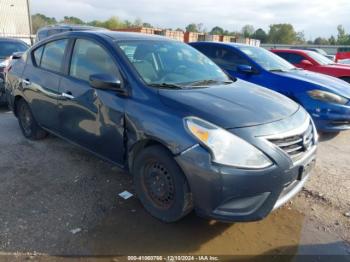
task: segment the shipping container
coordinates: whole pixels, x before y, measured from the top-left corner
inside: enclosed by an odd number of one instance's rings
[[[184,40],[184,33],[183,31],[179,31],[169,30],[165,29],[167,30],[162,30],[162,35],[169,38],[179,41],[183,42]]]
[[[184,42],[186,42],[187,43],[200,41],[200,36],[203,36],[203,34],[194,32],[185,32],[184,35]]]
[[[220,35],[212,35],[206,34],[205,37],[205,41],[215,42],[219,42],[220,40]]]
[[[115,31],[130,32],[134,32],[146,34],[153,34],[162,35],[162,29],[153,28],[143,27],[136,27],[132,28],[123,28],[115,30]]]
[[[250,40],[251,39],[247,38],[240,37],[236,39],[236,43],[246,44],[249,45],[250,41]]]
[[[198,37],[198,41],[206,41],[206,35],[204,34],[200,34]]]
[[[232,36],[230,40],[230,42],[235,43],[237,42],[237,37],[236,36]]]
[[[230,40],[234,37],[230,36],[222,35],[220,37],[220,41],[223,42],[233,42]]]
[[[249,45],[254,46],[255,46],[259,47],[260,45],[260,40],[254,39],[249,39]]]
[[[236,41],[238,43],[246,44],[248,45],[255,46],[259,47],[260,45],[260,40],[248,38],[237,38]]]

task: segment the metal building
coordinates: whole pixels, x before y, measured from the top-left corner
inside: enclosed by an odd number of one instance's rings
[[[29,0],[0,0],[0,37],[6,37],[17,38],[21,39],[29,44],[31,43],[31,20],[29,4]]]

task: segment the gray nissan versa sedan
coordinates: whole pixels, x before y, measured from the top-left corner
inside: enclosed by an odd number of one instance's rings
[[[30,139],[42,139],[49,133],[55,134],[129,171],[133,177],[136,192],[144,207],[154,216],[163,221],[170,222],[178,220],[194,209],[199,215],[225,221],[249,221],[261,219],[293,197],[304,185],[315,162],[317,135],[312,120],[305,110],[291,100],[275,92],[241,80],[230,78],[208,58],[188,45],[158,36],[104,31],[86,31],[59,34],[39,42],[14,63],[7,75],[7,88],[10,106],[17,117],[24,136]]]

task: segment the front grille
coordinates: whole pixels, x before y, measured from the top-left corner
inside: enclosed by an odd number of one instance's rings
[[[277,146],[290,156],[293,161],[293,162],[297,161],[303,157],[305,153],[306,153],[315,145],[314,136],[314,131],[313,126],[310,121],[309,123],[305,129],[299,133],[287,136],[280,138],[274,138],[272,137],[268,138],[269,141]]]

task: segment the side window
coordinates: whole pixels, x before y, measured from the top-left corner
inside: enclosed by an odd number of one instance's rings
[[[42,55],[44,47],[42,46],[40,47],[33,51],[35,52],[33,52],[34,58],[34,62],[36,66],[40,66]]]
[[[89,40],[81,39],[77,39],[75,43],[71,61],[70,70],[70,75],[76,78],[87,81],[89,80],[90,75],[95,74],[104,74],[113,75],[117,74],[117,70],[116,66],[114,62],[108,53],[99,45]]]
[[[221,47],[217,48],[216,48],[214,53],[213,54],[212,60],[223,68],[226,69],[236,71],[238,65],[251,65],[249,61],[240,55],[231,50],[224,48],[219,48]]]
[[[61,39],[63,40],[59,40],[51,42],[45,45],[41,60],[40,67],[57,72],[59,72],[60,71],[64,56],[66,45],[67,47],[68,40],[66,39]]]
[[[278,53],[274,53],[277,55],[289,62],[290,62],[289,53],[280,52],[276,52]]]
[[[297,64],[301,63],[301,61],[305,59],[307,60],[306,58],[300,55],[296,54],[294,54],[290,53],[288,59],[289,62],[293,64]]]
[[[216,51],[212,49],[216,49],[210,46],[206,46],[198,45],[200,46],[195,46],[195,48],[208,57],[212,59],[213,59],[214,55],[215,52],[213,51]]]

